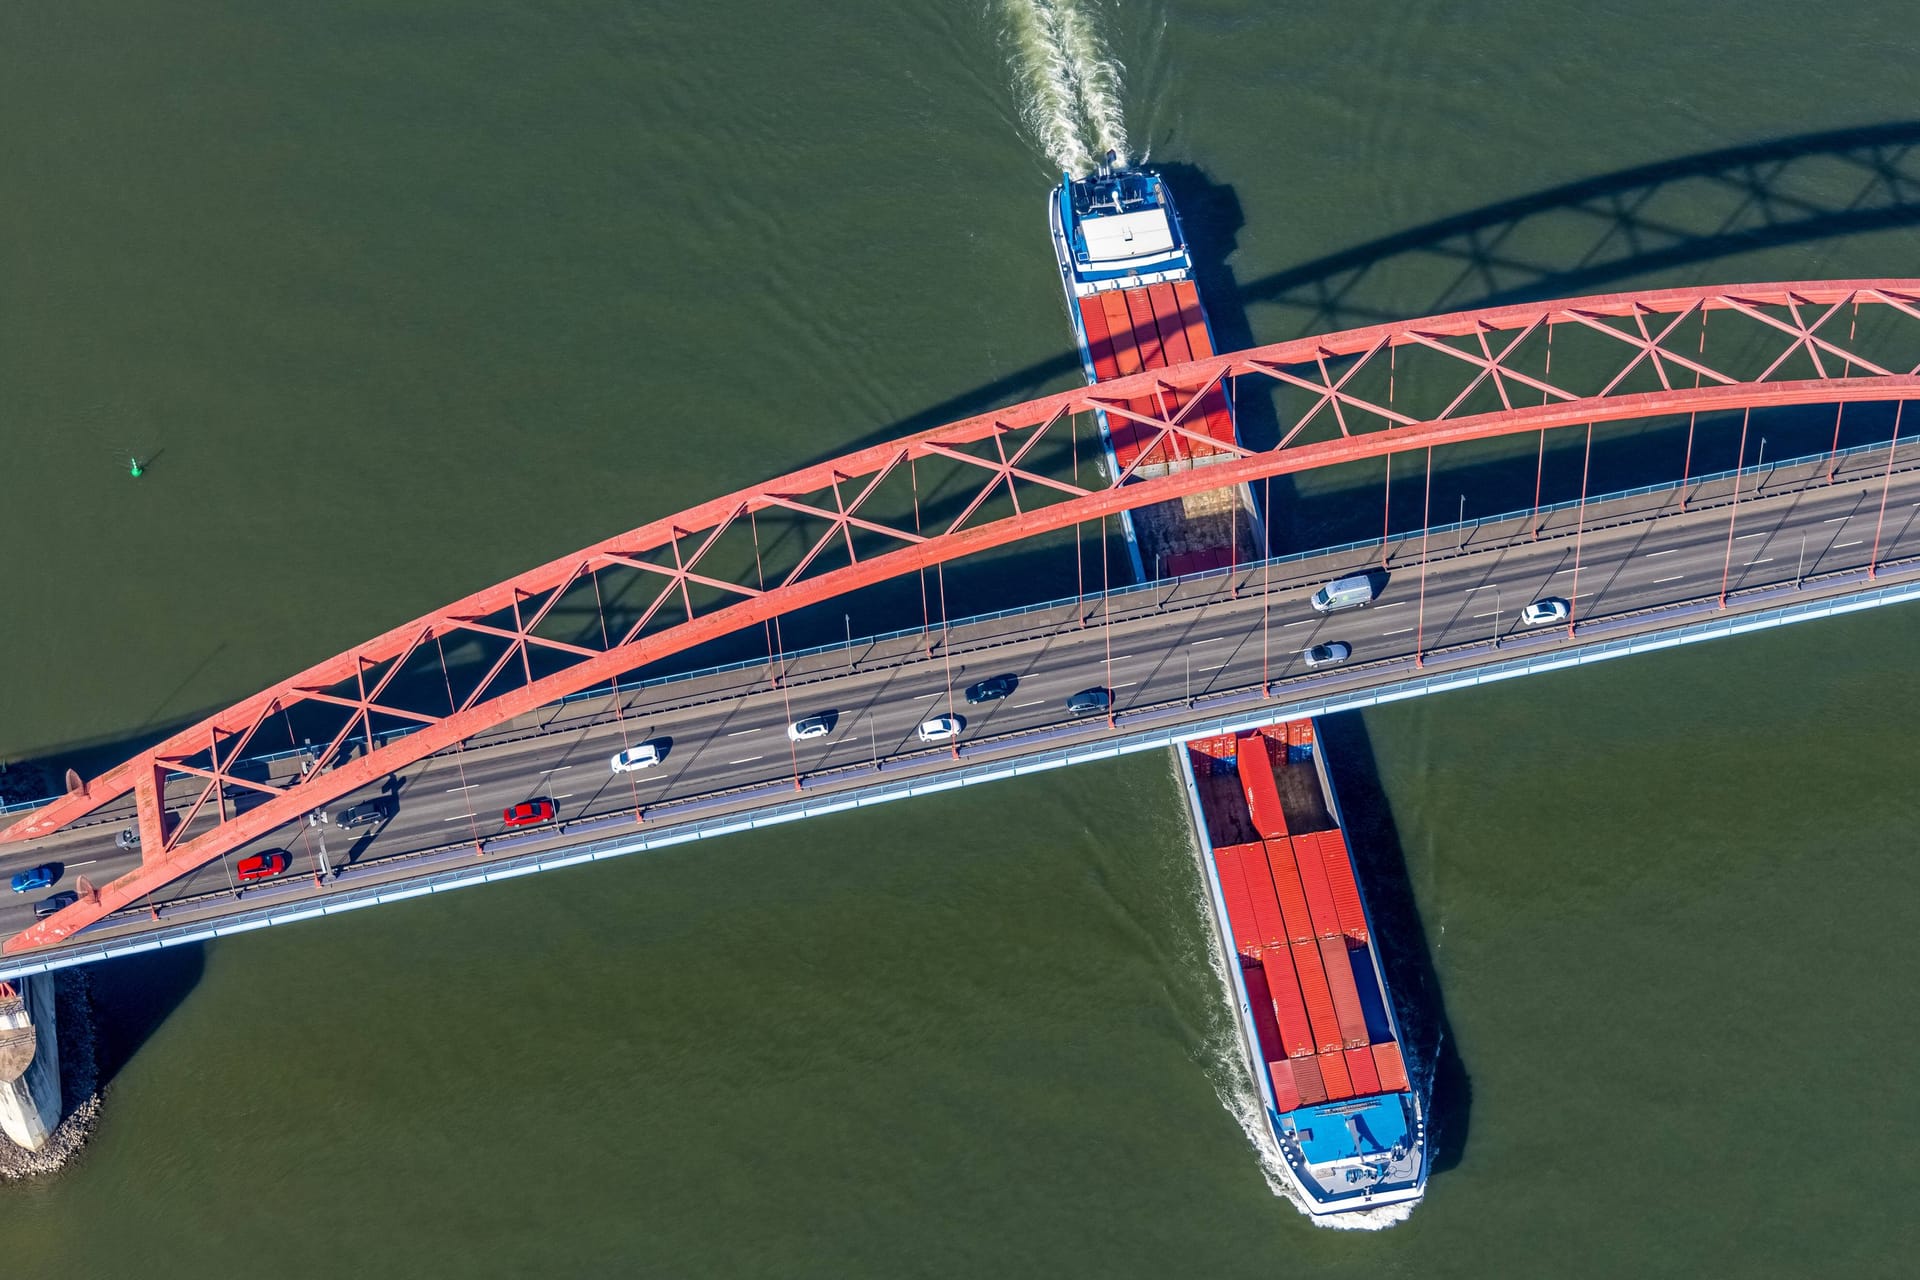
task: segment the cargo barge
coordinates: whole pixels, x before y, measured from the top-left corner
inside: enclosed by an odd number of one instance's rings
[[[1382,1211],[1392,1219],[1423,1196],[1428,1164],[1424,1090],[1402,1041],[1329,777],[1316,749],[1310,720],[1188,745],[1180,754],[1219,944],[1227,963],[1241,1042],[1288,1178],[1309,1214],[1322,1223]],[[1069,314],[1089,383],[1215,355],[1211,331],[1193,276],[1193,260],[1170,193],[1158,173],[1127,168],[1110,152],[1104,165],[1083,180],[1066,174],[1048,201],[1052,237]],[[1225,567],[1258,554],[1262,516],[1247,485],[1237,485],[1125,513],[1122,527],[1137,578],[1173,577]],[[1197,405],[1141,403],[1124,406],[1158,418],[1187,407],[1181,433],[1166,433],[1118,412],[1097,413],[1108,479],[1115,484],[1227,460],[1239,441],[1225,385],[1207,390]]]
[[[1314,1217],[1410,1205],[1423,1195],[1430,1151],[1423,1094],[1401,1036],[1330,778],[1317,749],[1312,721],[1302,720],[1243,734],[1190,741],[1180,754],[1216,927],[1233,988],[1241,1040],[1288,1173]]]
[[[1211,329],[1197,290],[1188,243],[1164,180],[1152,171],[1128,169],[1111,153],[1095,174],[1080,180],[1066,174],[1049,201],[1049,220],[1068,311],[1087,380],[1095,383],[1216,355]],[[1137,579],[1171,578],[1232,565],[1260,543],[1258,518],[1250,490],[1243,484],[1144,507],[1121,515],[1127,547]],[[1166,434],[1120,413],[1096,412],[1109,482],[1118,483],[1231,460],[1238,439],[1225,384],[1209,389],[1190,410],[1183,395],[1129,403],[1123,407],[1159,418],[1187,409],[1180,432]]]

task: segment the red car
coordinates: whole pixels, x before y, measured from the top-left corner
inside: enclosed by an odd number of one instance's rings
[[[237,880],[244,882],[270,878],[284,872],[290,864],[290,857],[285,851],[272,850],[240,860],[236,868]]]
[[[509,828],[535,825],[553,820],[556,811],[553,801],[542,798],[519,803],[503,811],[502,822]]]

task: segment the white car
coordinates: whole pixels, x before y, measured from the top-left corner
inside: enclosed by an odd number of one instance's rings
[[[1571,604],[1563,598],[1549,597],[1531,602],[1522,610],[1521,619],[1523,625],[1533,627],[1567,622],[1571,614]]]
[[[788,738],[796,742],[825,737],[831,730],[831,722],[826,715],[808,717],[789,724],[787,731]]]
[[[655,766],[663,760],[665,753],[658,741],[648,741],[621,751],[611,757],[610,768],[613,773],[634,772]]]
[[[937,716],[918,725],[917,735],[920,741],[927,743],[934,743],[951,741],[959,736],[964,726],[964,719],[952,716]]]

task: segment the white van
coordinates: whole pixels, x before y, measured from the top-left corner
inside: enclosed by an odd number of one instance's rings
[[[1376,596],[1373,575],[1369,573],[1359,573],[1342,577],[1328,583],[1314,593],[1311,599],[1312,606],[1317,612],[1328,613],[1369,604]]]

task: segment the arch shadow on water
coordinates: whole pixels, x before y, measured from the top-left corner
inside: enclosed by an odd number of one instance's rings
[[[1432,1136],[1431,1171],[1441,1173],[1460,1164],[1467,1145],[1473,1086],[1448,1022],[1443,994],[1414,894],[1403,848],[1378,773],[1363,713],[1351,712],[1319,718],[1318,737],[1348,825],[1349,843],[1404,1037],[1410,1040],[1417,1060],[1431,1067],[1429,1131]]]
[[[1261,339],[1276,341],[1408,317],[1592,293],[1641,277],[1761,250],[1920,225],[1920,119],[1795,135],[1681,156],[1578,180],[1441,218],[1247,281],[1238,282],[1227,264],[1244,217],[1235,190],[1192,164],[1156,163],[1168,180],[1195,257],[1195,272],[1222,350],[1256,345],[1248,313],[1254,307],[1281,310],[1288,318]],[[1077,351],[1068,349],[935,403],[812,462],[1031,398],[1081,370]],[[1256,421],[1247,438],[1261,443]]]

